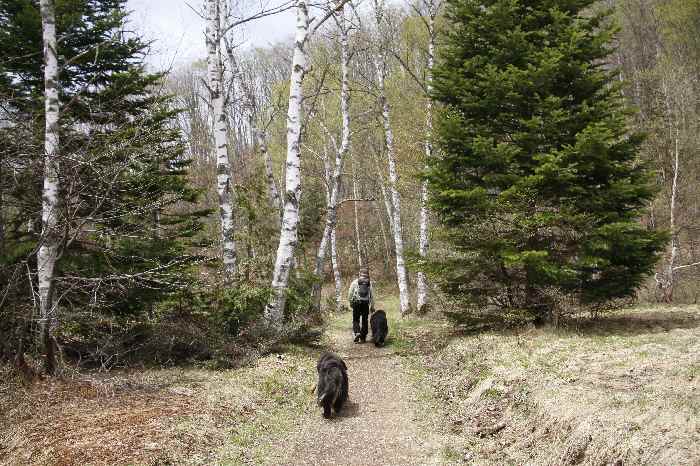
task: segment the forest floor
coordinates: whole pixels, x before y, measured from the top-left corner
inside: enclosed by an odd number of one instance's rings
[[[185,368],[82,373],[23,386],[7,378],[0,380],[0,464],[72,465],[143,464],[388,465],[519,464],[700,465],[700,311],[697,306],[677,308],[640,308],[618,312],[593,322],[584,318],[562,329],[540,329],[461,335],[440,318],[398,318],[395,298],[379,304],[389,312],[390,338],[386,348],[351,343],[349,313],[332,316],[324,340],[317,347],[291,346],[261,359],[251,367],[225,371]],[[335,350],[349,366],[350,400],[338,418],[324,420],[311,392],[316,380],[315,363],[321,351]]]
[[[136,369],[103,373],[79,373],[59,379],[39,381],[28,387],[15,383],[0,384],[0,464],[73,465],[149,464],[154,465],[179,464],[354,465],[412,465],[441,464],[439,447],[417,421],[418,406],[412,384],[398,354],[403,344],[390,336],[387,347],[376,349],[372,343],[353,344],[351,333],[351,313],[332,315],[322,342],[317,346],[287,346],[280,352],[263,357],[251,367],[222,371],[190,368]],[[330,420],[323,419],[312,390],[316,382],[316,362],[321,352],[336,351],[349,367],[350,399],[338,416]],[[393,333],[413,321],[399,321],[395,299],[387,303]]]

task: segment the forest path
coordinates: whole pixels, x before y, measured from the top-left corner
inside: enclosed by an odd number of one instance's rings
[[[314,414],[293,439],[282,464],[297,465],[426,465],[439,464],[440,453],[439,446],[431,433],[421,431],[418,422],[418,406],[412,391],[412,385],[391,343],[392,321],[399,318],[398,312],[388,309],[390,331],[388,346],[377,349],[371,342],[356,344],[351,341],[351,313],[342,314],[335,318],[328,332],[330,348],[344,360],[348,366],[349,386],[349,400],[338,415],[329,420],[323,419],[320,409],[313,406]]]

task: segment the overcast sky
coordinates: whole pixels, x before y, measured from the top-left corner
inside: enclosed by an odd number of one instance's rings
[[[158,69],[168,68],[173,64],[177,66],[205,57],[204,22],[187,4],[201,9],[203,0],[193,0],[186,2],[182,0],[128,0],[128,6],[133,12],[130,19],[134,29],[147,39],[155,41],[152,46],[152,55],[148,61]],[[247,25],[241,40],[248,46],[264,46],[285,39],[294,33],[295,17],[291,10],[278,15],[267,17]]]

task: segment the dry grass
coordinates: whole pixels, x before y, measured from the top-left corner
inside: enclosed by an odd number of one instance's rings
[[[441,413],[442,419],[427,428],[439,428],[445,440],[445,462],[498,465],[508,464],[555,465],[579,464],[594,465],[700,465],[700,342],[700,312],[697,307],[663,309],[640,309],[622,312],[596,321],[579,321],[566,330],[530,330],[518,334],[494,332],[475,336],[463,336],[433,333],[430,338],[442,342],[411,357],[416,380],[422,387],[426,406]]]
[[[215,464],[238,465],[261,464],[366,464],[370,454],[384,464],[425,464],[422,458],[438,451],[411,419],[410,385],[401,374],[399,352],[411,348],[398,335],[403,329],[416,329],[412,321],[401,321],[396,314],[396,303],[390,299],[384,307],[390,311],[393,326],[388,347],[378,350],[371,345],[352,345],[350,334],[351,313],[332,316],[324,345],[316,348],[288,346],[283,353],[263,357],[250,367],[225,371],[189,369],[136,370],[103,374],[79,374],[59,380],[40,381],[28,387],[15,383],[0,384],[0,464],[70,465],[145,464]],[[316,380],[315,365],[319,352],[329,348],[342,353],[351,369],[351,401],[342,416],[332,422],[323,420],[311,389]],[[317,440],[324,436],[334,438],[326,448]]]
[[[191,463],[204,462],[216,452],[223,441],[229,421],[224,412],[242,409],[233,399],[209,400],[201,396],[210,374],[200,371],[159,370],[145,372],[113,373],[108,376],[82,376],[78,379],[51,380],[39,382],[13,395],[15,406],[2,413],[0,435],[0,464],[44,464],[63,465],[84,464],[86,460],[92,465]]]
[[[313,361],[312,357],[275,354],[261,359],[252,367],[226,371],[164,369],[88,375],[82,374],[74,379],[40,381],[29,387],[8,383],[3,385],[0,395],[0,465],[39,465],[190,464],[248,464],[250,456],[259,454],[256,444],[259,435],[272,426],[282,426],[277,422],[281,411],[299,409],[293,400],[307,399]]]
[[[410,440],[415,449],[399,449],[407,457],[391,456],[391,442],[374,447],[387,464],[425,464],[429,456],[432,464],[535,465],[700,465],[700,312],[697,307],[624,311],[595,322],[582,320],[561,331],[551,329],[457,335],[440,319],[397,317],[395,298],[381,304],[390,312],[391,326],[386,356],[368,346],[349,346],[349,313],[332,318],[325,346],[342,353],[354,369],[350,395],[354,407],[347,416],[330,425],[334,436],[358,439],[359,444],[372,438],[418,438],[426,444]],[[0,372],[0,464],[14,465],[201,464],[275,464],[304,463],[301,458],[325,458],[323,464],[348,464],[348,451],[323,452],[315,439],[328,431],[309,391],[315,379],[315,361],[322,348],[290,347],[283,353],[264,357],[250,367],[225,371],[177,369],[117,371],[105,374],[79,374],[59,380],[44,380],[27,387]],[[396,402],[396,427],[382,427],[393,416],[373,407],[379,392]],[[362,446],[352,444],[347,447],[358,455],[354,464],[362,464]],[[357,352],[381,359],[354,358]],[[407,368],[414,377],[408,380],[402,375]]]

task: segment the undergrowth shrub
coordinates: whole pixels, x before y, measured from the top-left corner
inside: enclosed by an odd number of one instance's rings
[[[199,363],[212,367],[233,367],[248,363],[288,342],[305,343],[316,341],[322,336],[323,316],[312,311],[310,292],[315,279],[312,273],[300,271],[290,278],[284,324],[281,330],[271,333],[264,320],[264,310],[272,292],[270,286],[243,280],[231,287],[201,287],[178,291],[145,312],[133,314],[94,314],[90,312],[64,312],[64,321],[56,335],[65,357],[82,367],[107,369],[135,365],[169,365]]]
[[[223,291],[212,316],[214,322],[221,324],[226,335],[231,336],[238,336],[242,328],[257,320],[262,318],[264,309],[269,299],[271,292],[271,288],[252,285],[248,283],[242,283],[237,286],[227,289]]]

